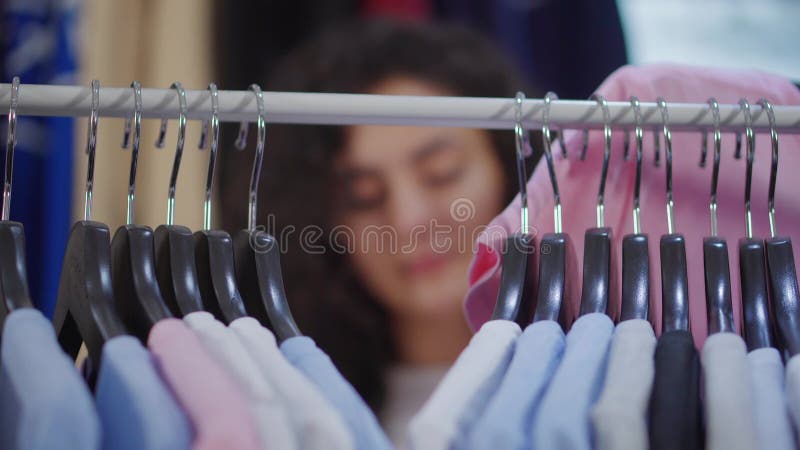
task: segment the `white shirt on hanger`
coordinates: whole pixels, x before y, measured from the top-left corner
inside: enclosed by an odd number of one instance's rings
[[[633,319],[621,322],[616,326],[612,339],[604,384],[599,400],[592,409],[591,416],[595,432],[595,444],[599,450],[627,449],[631,450],[646,449],[648,445],[647,410],[655,372],[654,356],[656,339],[652,326],[647,320]]]
[[[788,408],[795,427],[795,433],[800,432],[800,354],[792,357],[787,361],[786,368],[786,399],[788,403]],[[800,436],[797,436],[799,442]]]
[[[292,426],[282,402],[276,391],[267,381],[246,349],[233,331],[217,320],[209,312],[201,311],[188,314],[183,319],[198,336],[206,349],[242,388],[248,397],[248,403],[261,437],[262,448],[266,450],[270,449],[291,450],[299,448]]]
[[[276,390],[284,405],[293,426],[301,449],[310,449],[350,450],[354,448],[353,438],[338,412],[327,401],[312,383],[297,369],[286,360],[278,347],[273,333],[250,316],[232,321],[229,325],[258,367],[262,376],[266,378]]]
[[[751,376],[754,416],[760,450],[792,450],[797,448],[787,407],[784,388],[785,384],[784,366],[780,354],[777,349],[770,347],[754,349],[748,353],[747,358]]]
[[[704,343],[701,356],[704,378],[706,421],[706,447],[711,450],[731,450],[740,449],[744,450],[758,448],[757,434],[753,412],[750,373],[747,361],[747,354],[745,342],[739,335],[728,332],[721,332],[709,336]]]
[[[513,353],[515,341],[521,333],[520,327],[514,322],[506,320],[492,320],[483,324],[421,410],[410,422],[408,434],[408,447],[417,450],[446,450],[453,447],[460,448],[458,440],[465,440],[468,429],[480,415],[499,384],[507,368]]]

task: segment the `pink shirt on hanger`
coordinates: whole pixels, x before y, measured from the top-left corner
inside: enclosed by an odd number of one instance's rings
[[[773,105],[800,105],[800,90],[785,78],[753,70],[726,70],[664,64],[619,68],[596,91],[610,101],[628,101],[633,94],[642,102],[653,102],[662,95],[668,103],[704,103],[713,95],[720,104],[735,104],[744,96],[753,107],[761,97],[767,98]],[[713,136],[708,137],[708,160],[705,168],[700,168],[701,132],[672,132],[675,220],[676,232],[684,235],[686,242],[690,304],[690,326],[696,343],[700,348],[707,335],[702,239],[710,234],[709,204],[713,161]],[[570,235],[575,252],[575,268],[568,276],[572,294],[564,301],[571,321],[577,314],[580,301],[584,232],[596,224],[595,210],[603,153],[603,132],[591,131],[586,161],[579,161],[583,134],[578,130],[568,130],[565,135],[569,158],[562,159],[557,143],[553,143],[554,161],[561,195],[563,212],[563,231]],[[519,196],[490,223],[489,232],[478,237],[477,251],[469,270],[469,290],[465,300],[466,317],[474,330],[490,318],[500,282],[500,261],[497,254],[505,233],[519,231]],[[718,204],[719,236],[727,238],[730,260],[734,313],[737,330],[741,323],[741,300],[737,242],[745,233],[744,192],[746,146],[742,143],[742,159],[734,160],[735,138],[734,133],[723,133],[722,138]],[[649,235],[651,267],[651,298],[650,319],[658,334],[661,328],[661,284],[659,254],[659,237],[667,232],[664,147],[662,130],[659,126],[661,160],[659,168],[653,166],[654,148],[651,130],[645,130],[641,192],[642,232]],[[631,138],[629,161],[623,161],[624,131],[613,129],[612,153],[607,177],[605,223],[613,229],[612,247],[615,258],[614,294],[609,302],[609,314],[616,319],[620,308],[621,241],[623,236],[632,233],[632,211],[635,167],[635,144]],[[780,152],[776,196],[777,234],[793,238],[795,259],[800,262],[800,202],[797,198],[797,172],[800,168],[800,135],[779,133]],[[768,133],[757,133],[751,192],[754,238],[769,238],[767,205],[771,158],[771,145]],[[546,163],[542,157],[528,183],[530,223],[538,237],[553,230],[553,194]]]
[[[155,324],[149,335],[148,347],[156,359],[162,376],[175,394],[191,421],[195,432],[194,450],[238,449],[247,450],[256,450],[260,448],[259,437],[253,418],[250,414],[244,393],[206,351],[197,337],[180,319],[164,319]]]

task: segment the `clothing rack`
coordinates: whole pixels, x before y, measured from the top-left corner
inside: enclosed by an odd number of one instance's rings
[[[373,124],[394,125],[443,126],[494,129],[513,129],[515,121],[515,100],[511,98],[441,97],[354,94],[263,92],[268,123],[341,125]],[[87,86],[67,86],[20,84],[18,115],[88,117],[91,105],[91,88]],[[604,126],[602,110],[594,100],[553,100],[550,109],[550,124],[556,129],[598,129]],[[694,131],[711,129],[713,122],[710,108],[704,103],[668,103],[670,130],[675,131]],[[253,92],[219,90],[219,120],[227,122],[255,121],[257,116],[256,104]],[[180,110],[175,90],[143,88],[142,97],[144,118],[177,118]],[[100,91],[99,116],[104,117],[129,117],[133,111],[134,97],[132,88],[102,87]],[[186,90],[188,120],[207,120],[211,113],[210,91],[206,90]],[[773,105],[778,133],[800,133],[800,105]],[[743,131],[746,126],[738,104],[719,104],[722,132]],[[635,125],[633,110],[628,102],[608,102],[612,127],[630,129]],[[526,99],[522,106],[524,125],[532,129],[541,128],[544,103],[543,99]],[[656,102],[641,102],[642,126],[655,129],[663,125]],[[769,132],[768,117],[754,99],[750,99],[754,132]],[[9,110],[11,84],[0,84],[0,111]]]

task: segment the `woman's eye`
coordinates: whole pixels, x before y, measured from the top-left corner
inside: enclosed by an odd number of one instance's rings
[[[432,187],[441,187],[446,186],[458,180],[460,177],[463,171],[460,165],[456,166],[429,172],[425,174],[425,179],[428,185]]]
[[[442,187],[450,184],[458,180],[462,174],[464,169],[463,161],[455,151],[439,151],[422,163],[419,167],[422,177],[423,182],[431,187]]]
[[[371,177],[353,177],[343,182],[344,188],[341,196],[342,202],[342,206],[350,210],[363,211],[374,209],[379,207],[383,202],[385,195],[385,189],[380,181]]]
[[[457,148],[447,141],[435,141],[434,145],[431,145],[416,162],[415,164],[422,181],[426,186],[434,188],[443,187],[448,185],[458,180],[462,174],[464,170],[465,163],[462,152]]]

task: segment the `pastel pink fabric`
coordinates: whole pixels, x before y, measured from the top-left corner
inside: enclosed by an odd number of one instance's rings
[[[596,90],[610,101],[628,101],[633,94],[643,102],[653,102],[661,95],[670,103],[692,102],[704,103],[713,95],[720,103],[735,104],[744,96],[753,106],[761,98],[767,98],[774,105],[800,105],[800,90],[786,79],[758,71],[713,69],[673,65],[650,65],[639,67],[626,66],[616,71]],[[701,347],[707,335],[702,239],[710,234],[709,204],[713,155],[713,138],[708,138],[709,158],[705,168],[699,168],[701,132],[672,132],[674,198],[676,231],[684,235],[686,242],[690,303],[690,326],[697,345]],[[583,134],[576,129],[565,134],[568,159],[561,158],[558,145],[554,144],[555,166],[562,198],[563,230],[571,236],[575,253],[575,269],[569,274],[570,293],[564,304],[572,322],[579,308],[582,274],[584,230],[596,226],[595,210],[603,153],[603,131],[591,131],[586,161],[579,161]],[[489,318],[495,302],[500,280],[500,259],[498,255],[506,233],[519,231],[520,202],[518,195],[478,239],[478,246],[468,273],[470,288],[465,300],[465,312],[471,327],[476,330]],[[737,241],[744,236],[745,226],[744,214],[745,146],[743,142],[741,160],[734,159],[735,134],[722,134],[718,208],[719,235],[728,241],[735,322],[738,330],[741,325],[741,299]],[[615,130],[612,136],[612,154],[607,178],[605,223],[612,228],[615,276],[609,308],[612,318],[616,318],[620,309],[621,243],[623,235],[632,233],[632,212],[635,166],[635,148],[632,140],[630,161],[623,161],[624,132]],[[661,286],[659,256],[659,237],[667,232],[664,145],[662,136],[660,168],[653,165],[654,146],[652,132],[646,131],[644,137],[644,157],[641,194],[643,232],[649,235],[651,266],[651,321],[658,334],[661,328]],[[797,172],[800,168],[800,135],[779,134],[780,151],[776,196],[777,234],[793,238],[795,259],[800,262],[800,207]],[[768,133],[757,133],[752,192],[754,238],[769,237],[767,205],[771,158],[771,146]],[[528,183],[530,223],[538,237],[553,230],[553,194],[546,163],[543,157]]]
[[[152,328],[148,340],[148,347],[156,359],[162,376],[173,391],[192,423],[195,433],[194,450],[240,449],[245,450],[256,450],[260,448],[259,437],[254,420],[250,415],[244,393],[204,349],[200,341],[182,321],[177,319],[165,319],[160,321]]]

